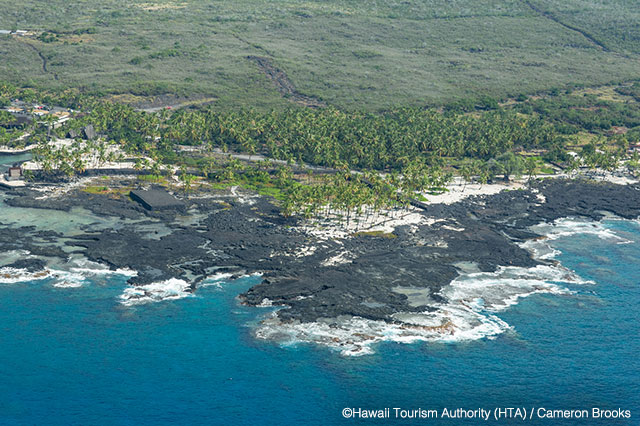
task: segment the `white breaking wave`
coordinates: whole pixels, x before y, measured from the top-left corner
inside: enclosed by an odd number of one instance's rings
[[[357,317],[350,317],[306,323],[282,323],[275,314],[262,322],[256,330],[257,337],[277,341],[287,346],[302,342],[321,344],[340,351],[342,355],[355,356],[373,353],[372,345],[383,341],[403,343],[410,343],[418,341],[447,342],[476,340],[484,338],[493,338],[511,329],[509,325],[495,314],[517,304],[520,299],[538,293],[568,295],[574,293],[561,284],[594,284],[584,280],[575,273],[559,265],[538,265],[532,268],[514,267],[500,267],[494,272],[478,272],[462,274],[441,290],[439,294],[446,299],[446,303],[434,303],[425,312],[399,312],[392,315],[392,321],[375,321]],[[547,243],[561,237],[587,233],[616,242],[627,241],[599,223],[582,221],[574,219],[561,219],[551,224],[544,224],[533,227],[536,232],[543,234],[548,238],[524,242],[520,245],[531,252],[534,258],[549,260],[561,253]],[[271,301],[265,300],[261,306],[272,306]]]
[[[123,268],[112,270],[106,266],[81,257],[71,258],[64,264],[53,267],[47,267],[40,271],[31,271],[21,268],[4,267],[0,268],[0,284],[10,284],[34,281],[51,280],[51,284],[55,287],[64,288],[76,288],[88,283],[90,278],[99,275],[120,275],[128,277],[136,276],[138,272]],[[29,251],[14,251],[5,253],[5,257],[11,260],[17,256],[22,259],[31,258],[36,258]]]
[[[70,271],[86,276],[105,275],[120,275],[130,277],[136,277],[138,272],[127,268],[119,268],[114,270],[110,269],[106,266],[96,262],[93,262],[84,258],[76,258],[78,259],[72,259],[70,263],[76,266],[70,267]]]
[[[207,287],[214,286],[222,289],[221,283],[232,280],[235,275],[231,273],[219,273],[208,277],[203,280],[199,285],[199,287]],[[234,279],[240,279],[250,277],[257,277],[262,276],[262,272],[256,272],[254,273],[242,275]]]
[[[64,271],[50,269],[49,271],[51,275],[54,279],[53,284],[54,287],[65,288],[75,288],[80,287],[87,283],[88,281],[87,277],[80,273]]]
[[[35,272],[31,272],[26,269],[18,268],[6,267],[2,267],[0,270],[0,284],[10,284],[29,281],[36,281],[45,279],[50,278],[50,272],[46,270]]]
[[[553,248],[549,243],[560,238],[578,235],[594,235],[601,239],[619,244],[628,244],[633,242],[622,237],[606,227],[603,223],[574,218],[563,218],[557,220],[552,223],[543,223],[529,227],[532,231],[541,235],[541,238],[520,243],[519,246],[531,252],[534,258],[542,260],[546,260],[553,259],[560,254],[559,250]]]
[[[221,282],[228,280],[234,275],[230,273],[219,273],[208,277],[202,281],[199,285],[199,287],[207,287],[214,286],[222,289]]]
[[[0,269],[0,283],[5,284],[21,283],[23,282],[47,280],[51,279],[53,287],[70,288],[80,287],[86,282],[86,278],[81,274],[72,272],[46,268],[41,271],[31,272],[26,269],[6,267]]]
[[[547,239],[538,239],[534,240],[530,240],[517,244],[522,248],[526,249],[531,253],[533,258],[541,260],[550,260],[561,254],[560,250],[555,249],[549,245]]]
[[[80,268],[73,268],[69,271],[47,268],[40,271],[33,272],[20,268],[4,267],[0,269],[0,284],[10,284],[46,280],[52,280],[53,287],[66,288],[75,288],[80,287],[88,282],[88,276],[99,274],[119,274],[127,276],[134,276],[135,272],[121,269],[114,271],[106,269],[95,270]]]
[[[543,223],[530,227],[533,231],[544,236],[547,240],[555,240],[562,237],[566,237],[576,235],[583,235],[585,234],[594,235],[602,239],[618,242],[629,243],[630,241],[616,234],[611,230],[606,228],[604,224],[600,222],[588,221],[576,218],[563,218],[557,220],[552,223]]]
[[[307,342],[321,344],[340,351],[344,356],[359,356],[373,353],[372,345],[384,341],[402,343],[412,343],[420,341],[438,341],[449,342],[492,338],[508,330],[511,326],[495,316],[486,316],[476,313],[465,307],[448,306],[434,312],[414,313],[394,313],[394,322],[377,321],[356,317],[341,320],[306,323],[282,323],[274,314],[268,319],[263,321],[256,331],[257,338],[279,341],[283,345],[294,345],[300,342]]]
[[[119,298],[122,305],[129,306],[140,305],[155,302],[159,302],[167,300],[174,300],[194,296],[190,289],[190,285],[185,281],[180,279],[172,278],[167,280],[139,286],[134,286],[126,288],[123,293]]]
[[[499,267],[497,271],[491,273],[481,272],[462,275],[452,281],[450,285],[442,289],[440,293],[451,303],[466,305],[477,311],[498,312],[518,303],[518,299],[537,293],[570,294],[569,290],[555,283],[587,284],[591,282],[584,281],[574,273],[565,268],[559,266],[539,265],[532,268],[510,267]]]
[[[571,294],[571,291],[555,283],[558,282],[580,284],[587,283],[569,270],[558,266],[539,265],[533,268],[503,267],[492,273],[474,273],[461,275],[441,290],[440,295],[447,299],[447,303],[435,303],[430,306],[434,311],[414,312],[399,312],[392,315],[392,322],[370,320],[358,317],[311,323],[282,323],[275,316],[262,322],[256,332],[259,338],[275,340],[285,344],[300,342],[310,342],[325,345],[340,351],[342,355],[358,356],[373,353],[371,346],[382,341],[405,343],[424,341],[454,342],[493,338],[511,329],[509,325],[494,314],[517,303],[519,299],[538,293]],[[259,306],[271,306],[271,303],[264,303]]]

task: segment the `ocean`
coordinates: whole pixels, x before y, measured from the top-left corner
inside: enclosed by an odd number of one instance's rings
[[[256,338],[256,326],[274,309],[241,307],[236,296],[261,280],[255,275],[234,280],[212,279],[192,296],[183,293],[180,282],[167,283],[164,296],[136,302],[126,297],[127,270],[114,274],[75,259],[57,278],[26,276],[18,280],[0,279],[0,425],[307,425],[376,424],[522,424],[515,408],[534,414],[527,424],[638,425],[640,416],[640,222],[610,219],[599,225],[570,220],[540,231],[552,234],[545,257],[553,257],[583,280],[549,283],[562,291],[533,291],[526,297],[513,297],[507,306],[490,313],[508,326],[498,335],[461,341],[384,342],[373,345],[369,354],[351,357],[325,346],[286,340],[280,343]],[[549,410],[588,410],[589,419],[541,419]],[[359,410],[383,410],[389,408],[390,419],[344,418]],[[629,409],[631,418],[592,418],[594,407],[610,415]],[[438,419],[395,419],[395,407],[407,414],[438,415]],[[484,409],[492,414],[486,422],[475,417]],[[472,418],[442,418],[444,411]],[[496,408],[511,414],[495,421]],[[19,257],[21,253],[4,253],[5,257]]]

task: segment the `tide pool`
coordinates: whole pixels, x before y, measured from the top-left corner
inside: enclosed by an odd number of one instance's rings
[[[12,155],[0,155],[0,172],[5,173],[13,164],[25,162],[32,159],[32,155],[29,151],[25,153],[18,154]]]
[[[640,267],[640,227],[636,221],[604,221],[603,227],[627,241],[604,239],[595,234],[565,235],[549,243],[562,253],[555,258],[592,284],[563,285],[571,294],[534,294],[496,315],[514,327],[495,339],[456,343],[379,344],[372,355],[347,357],[323,347],[303,344],[284,347],[253,337],[253,326],[271,310],[242,307],[235,297],[259,281],[255,276],[204,287],[191,297],[132,306],[120,304],[127,277],[115,275],[94,277],[78,288],[57,288],[48,280],[0,285],[0,425],[180,425],[361,424],[384,424],[388,421],[343,419],[342,410],[346,407],[369,409],[399,408],[408,409],[467,409],[511,407],[558,409],[630,409],[631,420],[531,420],[528,424],[640,424]],[[399,420],[398,424],[483,424],[478,420]],[[485,423],[521,424],[521,419]]]

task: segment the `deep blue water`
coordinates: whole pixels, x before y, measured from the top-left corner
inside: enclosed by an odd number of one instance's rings
[[[344,407],[380,408],[389,407],[415,408],[544,407],[551,409],[590,409],[594,407],[631,410],[632,419],[615,421],[537,421],[528,424],[640,424],[640,239],[640,227],[636,222],[610,221],[607,226],[635,243],[617,244],[593,235],[571,236],[553,242],[563,253],[556,259],[596,285],[572,285],[573,295],[534,295],[498,315],[516,330],[491,340],[449,344],[384,344],[376,347],[376,354],[349,359],[324,348],[306,345],[285,348],[252,338],[251,327],[266,311],[238,306],[235,296],[255,283],[258,278],[247,278],[224,284],[223,289],[212,287],[201,289],[195,297],[128,308],[117,303],[124,286],[124,278],[115,278],[77,288],[56,288],[45,282],[0,284],[0,425],[214,425],[387,423],[382,421],[344,420],[340,414]],[[483,424],[477,420],[464,422],[422,421],[422,424]],[[500,424],[524,423],[514,419]]]

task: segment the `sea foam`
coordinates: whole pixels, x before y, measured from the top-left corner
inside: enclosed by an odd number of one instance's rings
[[[208,277],[202,281],[199,285],[199,287],[211,287],[211,286],[215,287],[222,288],[221,283],[233,277],[233,274],[229,273],[219,273]]]
[[[10,284],[31,281],[37,281],[46,279],[50,277],[50,272],[47,270],[31,272],[26,269],[20,268],[6,267],[2,267],[0,270],[0,284]]]
[[[126,268],[109,269],[108,267],[99,263],[83,258],[77,258],[70,261],[72,266],[69,268],[71,272],[77,273],[85,276],[108,275],[120,275],[130,277],[138,276],[136,271]]]
[[[430,304],[423,312],[399,312],[392,315],[390,321],[374,321],[359,317],[349,317],[306,323],[295,322],[289,323],[280,321],[275,312],[255,329],[257,337],[277,341],[284,345],[294,345],[300,342],[321,344],[340,351],[342,355],[355,356],[373,353],[372,345],[381,342],[411,343],[418,341],[445,342],[468,341],[495,337],[513,328],[496,314],[518,303],[520,299],[534,294],[545,293],[559,295],[570,295],[574,293],[565,285],[586,285],[594,282],[584,280],[574,272],[558,264],[544,264],[529,268],[501,266],[494,272],[476,272],[462,274],[438,292],[447,302]],[[559,220],[551,224],[543,224],[532,227],[535,232],[543,234],[544,238],[525,242],[520,245],[530,251],[533,257],[540,260],[551,260],[561,253],[549,244],[558,238],[587,233],[618,243],[627,241],[600,223],[568,218]],[[261,306],[271,306],[270,302]]]
[[[67,271],[58,269],[48,268],[38,271],[28,271],[27,269],[6,267],[0,268],[0,284],[11,284],[47,280],[51,280],[51,285],[60,288],[75,288],[80,287],[89,282],[89,277],[97,275],[115,275],[134,276],[136,272],[123,269],[113,270],[105,269],[71,268]]]
[[[180,299],[193,296],[189,283],[183,280],[175,278],[172,278],[167,280],[138,286],[132,286],[125,289],[123,293],[119,298],[122,305],[131,306],[163,301]]]
[[[609,229],[601,222],[589,221],[577,218],[562,218],[550,223],[542,223],[531,227],[531,230],[543,236],[549,240],[555,240],[559,238],[585,234],[594,235],[602,239],[618,243],[629,243],[632,242],[618,235]]]

